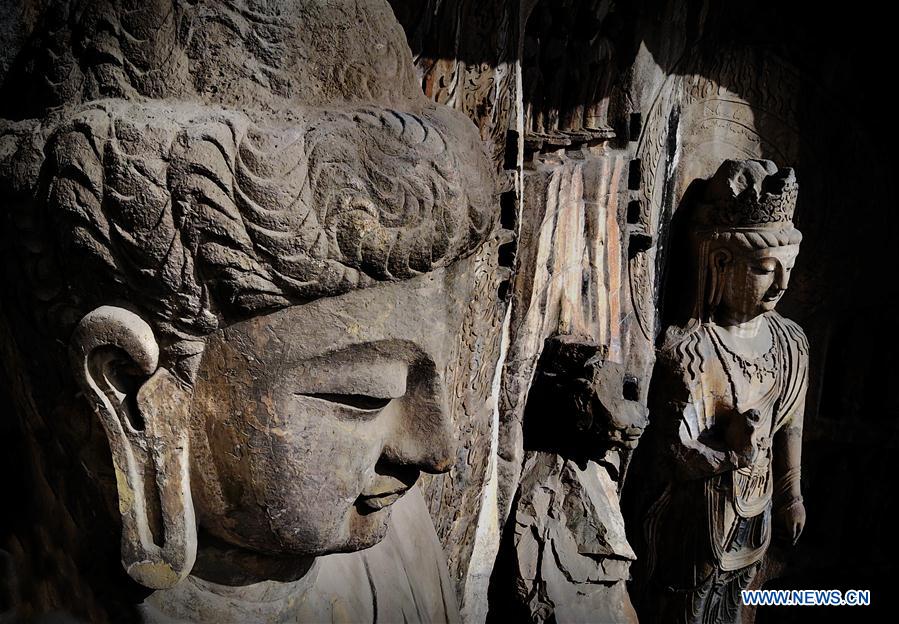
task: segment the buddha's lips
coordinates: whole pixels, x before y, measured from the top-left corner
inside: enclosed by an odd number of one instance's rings
[[[410,486],[402,486],[402,487],[376,494],[363,494],[358,497],[357,504],[367,509],[375,511],[388,507],[394,503],[407,492]]]

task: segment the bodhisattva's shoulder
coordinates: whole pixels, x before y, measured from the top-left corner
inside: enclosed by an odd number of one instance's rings
[[[706,332],[700,324],[693,324],[685,326],[670,326],[666,328],[661,344],[657,352],[656,367],[666,369],[672,372],[677,371],[686,377],[696,377],[704,367],[704,362],[708,357],[708,347],[706,337]]]
[[[657,412],[673,410],[679,412],[678,406],[693,402],[693,395],[697,385],[702,378],[708,351],[705,339],[705,331],[699,324],[689,326],[670,326],[664,331],[663,339],[656,352],[656,358],[650,388],[650,410]]]
[[[685,326],[674,325],[668,326],[665,330],[659,347],[657,351],[658,355],[665,358],[672,357],[678,358],[677,354],[686,348],[698,346],[703,342],[705,333],[701,325],[697,323],[693,323]]]
[[[769,321],[782,332],[785,337],[802,351],[807,353],[809,348],[807,336],[801,326],[796,322],[781,315],[777,311],[772,311],[767,313]]]

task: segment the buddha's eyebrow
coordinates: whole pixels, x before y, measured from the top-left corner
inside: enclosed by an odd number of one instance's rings
[[[419,348],[412,349],[405,341],[379,341],[348,346],[292,362],[285,369],[296,394],[348,394],[388,399],[402,397],[405,393],[410,367],[419,365],[425,361],[431,362]]]
[[[318,365],[326,363],[336,365],[347,363],[357,363],[361,361],[401,361],[409,364],[422,361],[433,362],[421,347],[414,342],[408,340],[394,339],[365,341],[327,348],[307,355],[296,354],[292,348],[287,355],[285,364],[290,364],[293,359],[293,365]]]

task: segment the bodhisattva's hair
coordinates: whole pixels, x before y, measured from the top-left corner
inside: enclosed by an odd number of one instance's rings
[[[773,230],[759,230],[729,231],[717,232],[710,241],[713,247],[727,247],[735,250],[754,251],[782,246],[797,245],[801,243],[803,237],[801,232],[793,227],[785,229]]]

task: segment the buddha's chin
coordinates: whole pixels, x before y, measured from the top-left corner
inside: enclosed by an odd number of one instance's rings
[[[761,306],[765,311],[769,311],[773,310],[781,299],[785,291],[779,291],[778,293],[771,295],[767,295],[761,299]]]
[[[370,548],[381,542],[386,536],[389,529],[391,510],[389,506],[376,511],[367,511],[362,513],[354,507],[350,512],[347,524],[346,538],[342,546],[334,552],[352,552]]]
[[[751,314],[747,314],[746,318],[750,320],[756,318],[774,310],[780,299],[780,297],[770,299],[766,298],[757,300]]]
[[[381,542],[387,536],[391,514],[390,507],[362,513],[353,505],[346,512],[343,519],[333,519],[329,526],[306,527],[303,533],[299,534],[284,527],[281,538],[274,541],[270,539],[264,543],[236,545],[242,542],[234,538],[223,541],[204,532],[204,542],[208,544],[215,543],[217,550],[228,553],[228,557],[234,558],[238,551],[248,560],[268,560],[270,565],[288,565],[292,562],[310,561],[318,557],[334,554],[354,552],[370,548]],[[291,539],[284,539],[284,534],[291,535]]]

